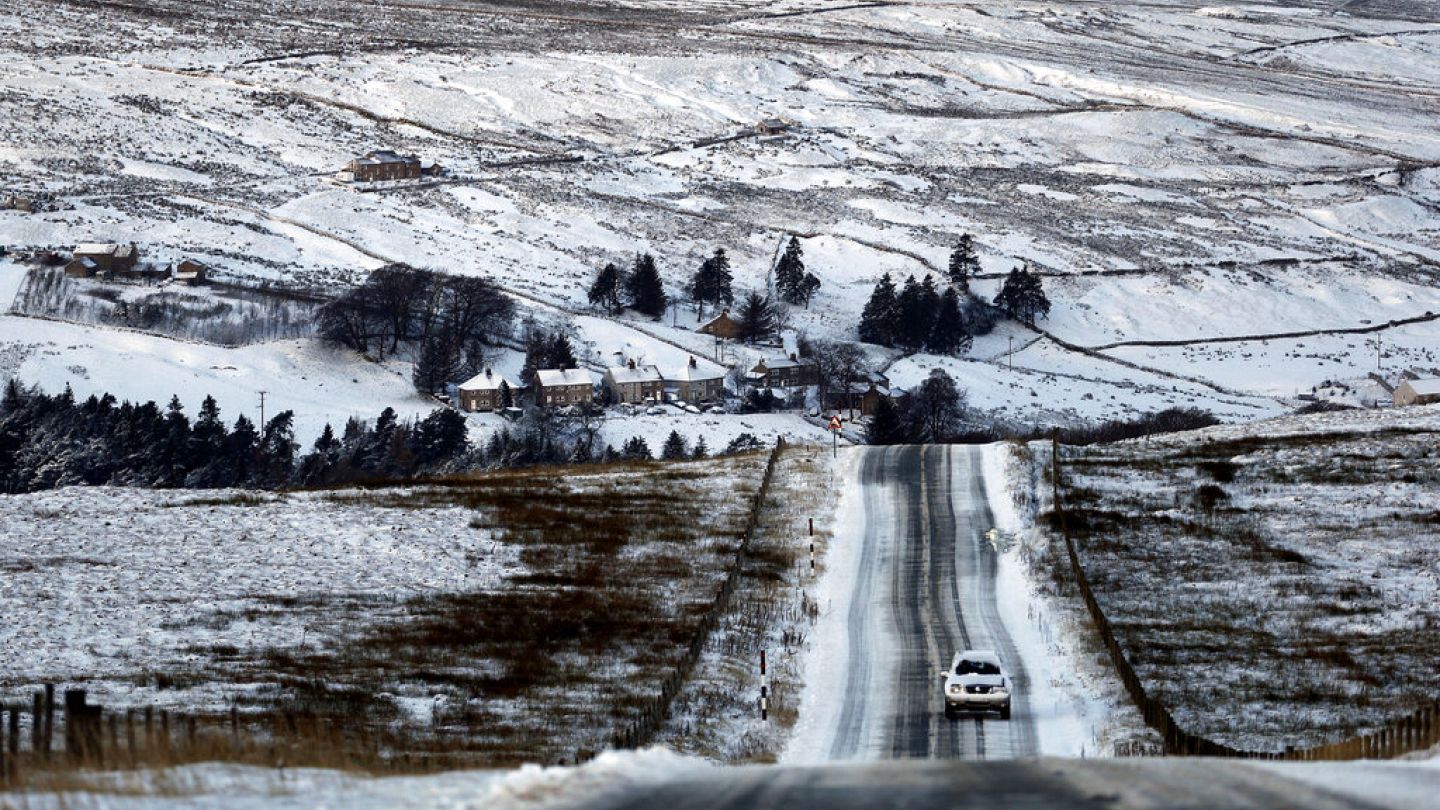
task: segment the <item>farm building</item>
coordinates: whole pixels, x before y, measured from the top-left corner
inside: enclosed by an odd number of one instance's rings
[[[390,150],[376,150],[349,162],[337,176],[341,181],[358,182],[370,182],[409,179],[438,175],[443,171],[437,163],[423,163],[419,157],[412,155],[402,155]]]
[[[659,402],[662,398],[666,380],[655,365],[638,365],[632,360],[624,366],[607,369],[604,375],[604,385],[617,403]]]
[[[544,406],[563,406],[593,401],[594,383],[589,371],[584,369],[541,369],[535,373],[535,403]]]
[[[1440,403],[1440,378],[1405,380],[1394,389],[1393,397],[1395,406],[1422,405]]]
[[[192,286],[202,284],[206,281],[207,267],[203,263],[190,259],[184,259],[175,266],[172,276],[174,281]]]
[[[728,309],[724,309],[719,314],[709,321],[697,327],[697,332],[714,336],[718,338],[733,340],[738,339],[740,332],[740,325],[730,317]]]
[[[873,416],[877,409],[881,398],[894,400],[891,391],[873,381],[852,383],[848,386],[827,392],[824,405],[827,410],[856,412],[863,417]]]
[[[725,393],[724,381],[725,372],[721,369],[708,370],[700,367],[696,359],[691,356],[687,365],[666,374],[665,391],[668,397],[692,403],[707,402],[722,399]]]
[[[773,136],[785,134],[791,127],[790,123],[778,118],[771,117],[763,119],[756,124],[755,129],[756,133],[763,136]]]
[[[519,389],[518,383],[494,372],[487,367],[483,372],[460,384],[458,388],[460,408],[467,411],[497,411],[504,407],[509,407],[514,403],[505,401],[507,393],[513,396]]]
[[[807,359],[799,359],[794,353],[787,357],[767,359],[763,359],[754,366],[747,375],[747,379],[755,386],[765,388],[792,388],[812,386],[818,384],[818,370],[814,363]]]
[[[94,243],[82,243],[75,247],[72,261],[66,265],[65,272],[72,276],[90,276],[99,273],[123,273],[132,271],[138,263],[139,252],[134,244]]]

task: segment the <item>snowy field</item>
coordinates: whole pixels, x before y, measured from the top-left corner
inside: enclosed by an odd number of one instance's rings
[[[578,751],[604,749],[674,667],[730,566],[766,456],[752,454],[681,464],[487,475],[452,485],[260,495],[226,491],[168,491],[78,487],[0,499],[0,522],[5,526],[0,611],[10,618],[0,656],[0,692],[18,696],[40,683],[85,684],[94,699],[115,711],[152,705],[219,716],[235,705],[247,718],[277,711],[314,711],[339,723],[407,736],[411,753],[458,765],[572,761]]]
[[[0,210],[0,244],[29,250],[101,239],[135,241],[150,260],[202,259],[223,278],[336,290],[390,260],[493,279],[541,317],[571,322],[595,356],[715,353],[688,307],[657,322],[593,318],[584,293],[598,266],[652,251],[673,294],[716,245],[730,252],[738,289],[764,288],[779,245],[795,233],[823,286],[809,308],[790,312],[791,325],[813,336],[853,339],[858,313],[878,276],[937,273],[959,233],[974,233],[987,274],[1027,263],[1046,274],[1054,309],[1040,327],[1081,346],[1361,327],[1438,311],[1440,136],[1432,125],[1434,58],[1440,31],[1432,6],[1406,0],[1344,11],[1271,2],[1224,8],[1183,0],[1133,6],[1021,1],[992,6],[590,2],[357,7],[320,0],[290,11],[259,2],[154,2],[165,22],[122,6],[78,7],[5,0],[13,32],[0,47],[0,174],[7,192],[56,194],[58,210],[32,214]],[[940,362],[962,373],[974,406],[1007,420],[1072,422],[1190,403],[1234,421],[1273,415],[1322,382],[1362,378],[1374,365],[1358,340],[1322,338],[1298,347],[1269,342],[1167,350],[1117,347],[1089,357],[1043,341],[1008,362],[1006,343],[982,338],[967,360],[912,359],[894,369],[900,381]],[[455,172],[441,184],[352,190],[324,181],[350,157],[378,147],[417,153]],[[270,358],[239,355],[213,365],[274,377],[274,388],[325,400],[304,369],[267,367]],[[1386,370],[1432,365],[1433,327],[1387,335]],[[795,122],[790,136],[696,143],[745,131],[767,115]],[[30,323],[0,323],[0,372],[25,348]],[[365,413],[408,406],[398,382],[363,392]],[[64,337],[51,367],[19,370],[52,386],[69,377]],[[112,363],[132,389],[153,376],[144,357]],[[238,390],[220,400],[233,413],[254,397]],[[96,47],[93,30],[110,30],[123,47]],[[993,296],[997,281],[980,280],[974,291]]]
[[[1372,730],[1432,699],[1439,685],[1433,663],[1440,645],[1440,519],[1434,495],[1440,482],[1440,408],[1429,406],[1374,412],[1352,411],[1225,426],[1114,445],[1067,449],[1062,461],[1063,497],[1091,584],[1139,676],[1186,730],[1241,748],[1268,750],[1330,742]],[[1062,551],[1049,558],[1058,582],[1066,578]]]

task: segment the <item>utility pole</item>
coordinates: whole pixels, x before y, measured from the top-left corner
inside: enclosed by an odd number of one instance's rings
[[[1377,365],[1377,372],[1382,372],[1382,340],[1381,336],[1378,332],[1375,337]]]
[[[268,393],[269,392],[265,390],[258,391],[260,403],[260,422],[258,426],[259,430],[263,433],[265,425],[265,398]]]
[[[1009,369],[1013,374],[1013,360],[1014,350],[1013,343],[1014,339],[1013,335],[1008,337],[1009,343],[1009,350],[1007,354],[1009,365]]]

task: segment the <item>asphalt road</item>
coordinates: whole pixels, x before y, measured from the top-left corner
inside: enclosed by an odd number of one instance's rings
[[[599,810],[867,810],[878,808],[933,810],[1060,808],[1071,810],[1238,810],[1440,807],[1440,769],[1377,763],[1265,763],[1196,759],[1066,759],[1037,757],[1036,729],[1026,698],[1029,682],[996,605],[996,552],[984,534],[993,525],[985,494],[980,449],[960,446],[858,448],[864,529],[846,627],[844,701],[834,728],[825,729],[830,765],[723,768],[666,781],[662,778],[593,797],[579,806]],[[938,671],[957,649],[968,646],[998,650],[1017,685],[1011,721],[979,716],[950,721],[943,716]]]
[[[992,759],[1036,754],[1036,730],[1027,699],[1030,679],[999,617],[995,589],[996,552],[984,533],[994,526],[985,494],[979,448],[963,446],[899,446],[858,449],[865,524],[860,565],[848,622],[847,684],[829,755],[831,760],[936,758],[951,759]],[[938,673],[957,651],[969,648],[997,650],[1015,686],[1011,719],[1005,722],[992,714],[962,714],[955,721],[944,718]]]

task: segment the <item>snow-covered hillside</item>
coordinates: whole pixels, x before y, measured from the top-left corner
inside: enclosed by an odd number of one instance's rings
[[[1438,312],[1440,136],[1433,126],[1433,63],[1440,27],[1421,3],[1335,10],[1266,3],[1219,8],[1188,0],[1130,6],[1037,2],[992,5],[791,3],[600,3],[352,7],[327,0],[291,10],[265,3],[155,2],[160,18],[120,7],[3,2],[17,28],[0,47],[0,192],[56,194],[61,210],[34,214],[0,210],[0,245],[58,248],[93,239],[133,240],[159,262],[196,256],[227,278],[338,288],[389,260],[491,278],[545,318],[575,320],[596,359],[618,352],[714,356],[713,340],[694,333],[692,312],[595,328],[584,292],[598,266],[653,251],[672,293],[716,245],[728,249],[739,289],[762,288],[782,238],[796,233],[823,285],[809,308],[791,312],[791,325],[815,336],[854,339],[859,310],[878,276],[939,272],[958,234],[974,233],[989,274],[1026,262],[1045,273],[1054,309],[1041,324],[1066,346],[1014,326],[976,343],[969,360],[908,359],[894,370],[903,385],[941,361],[959,375],[975,406],[1015,420],[1110,418],[1172,404],[1197,404],[1232,420],[1275,414],[1298,393],[1373,370],[1374,352],[1360,335],[1264,340],[1271,333],[1355,328]],[[317,371],[310,348],[282,347],[205,359],[295,394],[295,409],[318,413],[348,378],[363,412],[417,406],[394,369]],[[455,172],[445,183],[357,192],[326,181],[348,158],[380,146],[414,152]],[[81,376],[56,369],[99,364],[75,345],[104,345],[93,333],[5,320],[0,326],[0,371],[37,330],[49,345],[19,371],[52,386]],[[1433,367],[1434,322],[1384,332],[1381,366]],[[146,386],[161,348],[111,359],[127,394],[164,398],[172,385]],[[700,142],[741,132],[770,115],[798,125],[787,137]],[[1175,347],[1113,345],[1136,340],[1187,341],[1239,336],[1252,341]],[[253,393],[215,383],[222,407],[247,408]],[[998,282],[980,280],[974,291],[990,297]]]

